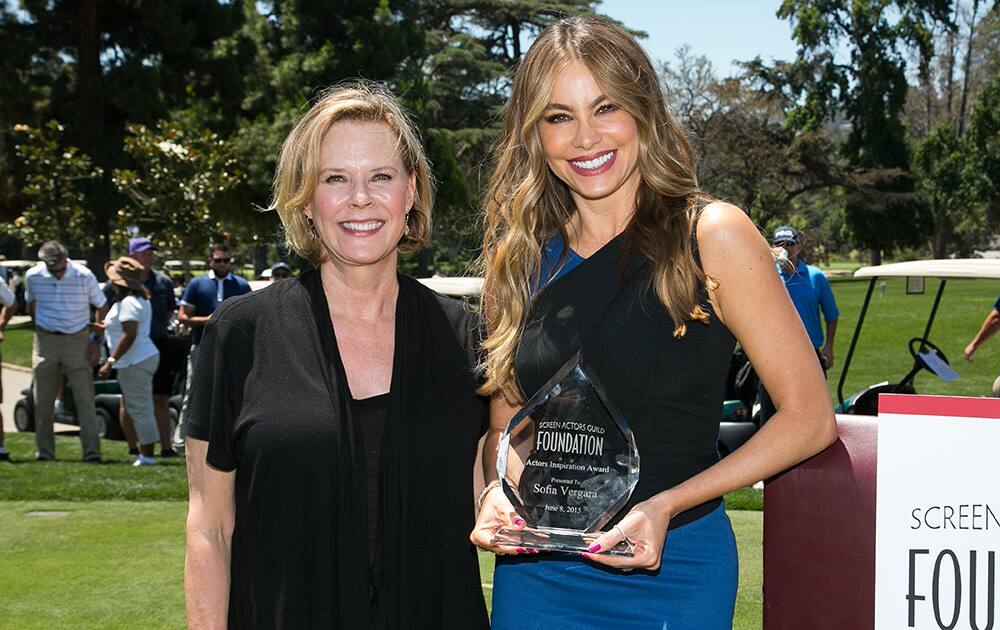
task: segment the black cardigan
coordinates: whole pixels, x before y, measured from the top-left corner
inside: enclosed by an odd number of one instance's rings
[[[236,470],[236,523],[232,543],[229,625],[233,628],[488,628],[476,554],[467,537],[474,523],[472,475],[477,443],[488,421],[485,401],[475,395],[474,351],[475,323],[461,303],[436,294],[409,277],[399,276],[392,386],[382,445],[381,498],[383,587],[378,596],[378,619],[370,620],[364,459],[360,430],[349,411],[349,392],[319,274],[313,271],[242,297],[227,300],[213,315],[200,345],[187,428],[188,437],[209,441],[207,462],[218,470]]]

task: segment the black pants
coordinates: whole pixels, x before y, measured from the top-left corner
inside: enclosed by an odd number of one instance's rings
[[[760,411],[754,420],[759,427],[764,424],[776,411],[775,406],[764,386],[762,381],[758,389],[758,400],[760,404]],[[815,348],[820,365],[823,370],[824,377],[826,377],[827,371],[827,367],[820,348]]]

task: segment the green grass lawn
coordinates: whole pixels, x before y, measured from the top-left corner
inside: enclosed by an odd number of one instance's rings
[[[0,529],[4,538],[0,550],[0,582],[5,596],[0,597],[0,622],[1,626],[26,630],[58,628],[184,628],[183,571],[185,502],[173,501],[96,501],[83,503],[59,501],[0,501]],[[762,594],[762,512],[738,511],[729,513],[738,539],[740,558],[740,584],[734,629],[753,630],[761,628]],[[493,559],[490,554],[479,554],[486,601],[491,599]]]
[[[139,628],[183,628],[182,572],[186,502],[186,480],[183,459],[163,460],[162,466],[132,469],[124,442],[105,441],[102,447],[106,464],[94,465],[81,463],[79,441],[75,436],[56,436],[58,462],[33,462],[33,434],[8,434],[6,443],[16,463],[0,465],[0,532],[4,532],[0,550],[0,584],[6,596],[0,596],[0,626],[22,628]],[[727,495],[726,503],[737,534],[740,557],[740,588],[735,629],[761,628],[762,560],[762,491],[746,488]],[[493,556],[480,553],[480,563],[487,603],[492,597]]]
[[[31,358],[33,338],[33,328],[31,323],[8,327],[4,332],[5,339],[0,346],[3,362],[11,363],[25,367],[31,367]]]
[[[135,469],[129,465],[134,458],[129,456],[124,442],[104,440],[102,444],[103,465],[86,464],[80,461],[82,455],[78,438],[71,435],[56,435],[57,462],[37,462],[33,461],[34,435],[30,433],[9,433],[6,437],[6,447],[15,463],[0,465],[0,501],[51,500],[83,502],[105,500],[152,501],[187,501],[186,471],[183,458],[159,459],[160,465]],[[745,488],[726,495],[726,505],[733,510],[763,510],[763,491]]]
[[[184,628],[183,571],[185,502],[0,502],[0,529],[4,537],[0,549],[0,582],[4,596],[0,598],[0,626],[25,630],[59,628]]]
[[[161,465],[138,468],[130,467],[134,457],[128,456],[125,442],[106,440],[102,442],[103,464],[88,464],[81,461],[82,454],[78,438],[74,436],[56,436],[56,462],[34,462],[34,433],[17,433],[6,435],[6,447],[15,463],[0,465],[0,501],[23,500],[52,500],[81,502],[101,500],[156,501],[168,500],[187,501],[186,471],[183,458],[158,459]]]
[[[817,265],[825,271],[830,270],[841,272],[848,271],[852,273],[861,267],[866,265],[864,263],[848,260],[833,260],[823,264]]]

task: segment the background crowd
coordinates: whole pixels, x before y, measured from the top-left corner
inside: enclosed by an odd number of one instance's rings
[[[32,352],[32,405],[36,447],[35,460],[48,461],[56,458],[53,424],[61,414],[70,413],[78,426],[84,462],[101,463],[100,432],[96,410],[94,380],[111,381],[121,396],[118,419],[135,466],[155,465],[154,446],[160,444],[160,457],[176,457],[184,451],[183,427],[187,406],[189,376],[194,370],[202,327],[223,300],[251,291],[247,280],[230,272],[232,259],[227,245],[215,244],[209,249],[209,273],[192,279],[178,299],[171,278],[154,266],[156,248],[151,238],[138,236],[128,240],[127,254],[105,265],[106,280],[102,289],[94,273],[85,265],[71,259],[65,246],[55,241],[45,242],[38,251],[39,262],[25,272],[23,300],[35,327]],[[6,282],[0,282],[0,334],[16,310],[17,298]],[[177,423],[172,420],[167,400],[176,395],[183,399]],[[287,277],[288,265],[278,262],[271,279]],[[10,456],[4,449],[0,430],[0,461],[10,461]]]

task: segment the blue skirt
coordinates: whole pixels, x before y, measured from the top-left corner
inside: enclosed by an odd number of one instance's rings
[[[558,630],[563,628],[604,630],[614,628],[661,630],[731,630],[738,582],[738,559],[735,537],[723,504],[715,510],[696,520],[668,532],[659,569],[652,572],[640,571],[624,572],[593,563],[573,554],[559,553],[498,557],[494,577],[492,624],[493,630]]]

